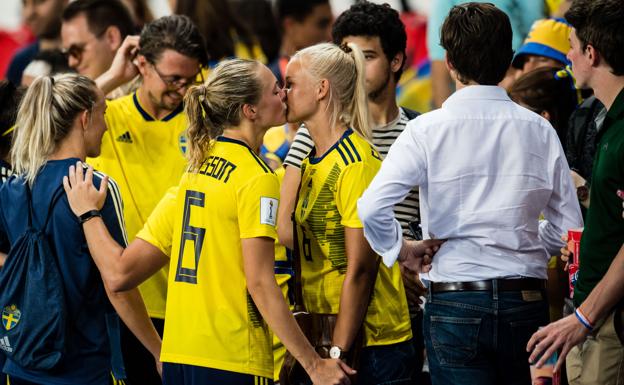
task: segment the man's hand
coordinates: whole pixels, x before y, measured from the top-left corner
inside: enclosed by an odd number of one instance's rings
[[[139,73],[138,67],[133,63],[139,49],[139,36],[133,36],[127,36],[118,50],[109,69],[103,74],[96,79],[96,84],[106,95],[118,87],[134,79]]]
[[[559,371],[569,351],[575,346],[583,342],[589,334],[589,330],[578,321],[574,314],[552,323],[542,328],[533,334],[528,343],[526,349],[528,352],[532,351],[528,362],[533,363],[541,354],[541,358],[535,363],[538,368],[542,366],[557,350],[561,348],[561,352],[554,369],[554,373]]]
[[[134,35],[132,36],[127,36],[118,50],[114,58],[109,71],[117,78],[124,83],[128,82],[138,75],[138,69],[133,61],[139,49],[139,36]]]
[[[313,367],[308,372],[313,384],[324,385],[350,385],[351,382],[348,376],[356,375],[356,371],[349,367],[347,364],[340,360],[336,359],[319,359]]]
[[[419,241],[403,240],[403,244],[399,253],[398,259],[402,266],[413,273],[423,273],[431,271],[431,264],[433,255],[438,251],[439,247],[446,240],[430,239],[429,240]]]
[[[403,263],[399,262],[401,272],[405,289],[408,305],[411,309],[415,309],[419,307],[422,303],[421,295],[422,296],[426,295],[427,290],[420,280],[417,274],[415,274],[408,269],[403,266]]]
[[[565,268],[564,266],[564,271],[567,271],[571,256],[572,256],[572,252],[568,247],[568,238],[567,234],[565,234],[561,236],[562,241],[565,243],[565,246],[560,249],[561,255],[561,260],[566,263]]]

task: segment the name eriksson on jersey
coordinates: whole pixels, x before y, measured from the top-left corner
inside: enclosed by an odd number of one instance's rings
[[[223,158],[215,156],[209,156],[201,165],[199,168],[198,173],[204,175],[212,177],[218,180],[221,180],[225,183],[227,183],[232,173],[236,168],[237,166],[231,162]]]

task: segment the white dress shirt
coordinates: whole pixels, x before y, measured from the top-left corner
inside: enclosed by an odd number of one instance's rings
[[[510,277],[527,277],[546,278],[547,261],[551,255],[557,255],[563,244],[560,237],[570,228],[583,227],[582,216],[566,159],[555,131],[546,119],[512,102],[503,88],[492,86],[468,86],[457,91],[437,110],[422,115],[408,123],[407,127],[392,146],[378,173],[358,202],[358,213],[364,225],[364,234],[375,251],[382,256],[385,264],[391,266],[396,260],[402,244],[401,229],[391,210],[415,186],[420,186],[420,204],[424,238],[448,239],[434,257],[431,272],[423,277],[435,282],[473,281]],[[541,213],[546,220],[538,221]]]

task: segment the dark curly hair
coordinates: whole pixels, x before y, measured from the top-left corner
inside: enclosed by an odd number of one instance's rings
[[[400,70],[395,73],[395,81],[398,81],[401,76],[406,56],[406,44],[407,38],[404,25],[399,17],[399,13],[387,4],[380,5],[366,1],[362,1],[353,5],[339,16],[334,23],[332,31],[332,39],[335,44],[340,44],[345,37],[350,36],[358,36],[379,37],[383,51],[388,60],[391,61],[399,52],[403,54],[403,62]]]
[[[624,52],[622,48],[624,45],[624,7],[621,0],[574,0],[565,15],[566,20],[574,27],[577,36],[582,45],[583,50],[589,45],[593,46],[610,66],[614,75],[619,76],[624,76]]]
[[[208,65],[208,56],[204,39],[198,29],[189,17],[181,15],[172,15],[159,18],[145,25],[141,33],[139,45],[141,54],[151,63],[156,63],[165,50],[170,49],[188,57],[196,58],[202,66]]]
[[[478,3],[472,2],[454,6],[450,11],[441,28],[441,46],[446,50],[448,60],[457,72],[458,80],[467,85],[471,80],[482,85],[497,85],[504,77],[511,63],[513,57],[512,40],[512,31],[509,17],[502,11],[490,3]]]

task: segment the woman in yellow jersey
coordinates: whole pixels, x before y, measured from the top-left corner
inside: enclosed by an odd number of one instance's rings
[[[334,358],[347,356],[357,341],[359,330],[363,332],[363,348],[360,357],[358,384],[398,384],[409,383],[415,354],[412,344],[408,342],[412,338],[405,294],[398,265],[390,268],[378,263],[378,258],[364,238],[362,224],[357,215],[357,201],[377,172],[381,163],[380,156],[370,143],[370,126],[364,75],[364,57],[360,49],[354,44],[339,46],[323,43],[299,51],[288,64],[285,78],[287,93],[287,121],[292,122],[303,122],[309,130],[315,145],[310,156],[303,161],[301,185],[295,209],[295,214],[300,256],[305,307],[311,313],[338,314],[329,356]],[[280,229],[280,238],[293,239],[288,228]]]
[[[157,207],[136,239],[125,250],[112,239],[98,216],[85,223],[84,228],[88,243],[106,284],[114,290],[122,290],[136,286],[164,265],[170,263],[167,306],[162,354],[164,383],[173,385],[236,384],[272,384],[273,360],[270,335],[265,320],[318,384],[349,384],[345,372],[352,375],[352,370],[338,360],[322,360],[307,341],[295,322],[276,283],[273,271],[275,228],[279,189],[277,177],[257,155],[265,130],[285,121],[283,94],[270,70],[259,62],[236,59],[225,61],[217,66],[205,84],[191,89],[185,98],[185,107],[189,120],[189,166],[177,189],[171,190]],[[79,215],[96,210],[105,193],[105,187],[96,191],[91,182],[91,170],[83,177],[82,169],[73,167],[64,182],[74,214]]]

